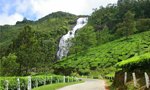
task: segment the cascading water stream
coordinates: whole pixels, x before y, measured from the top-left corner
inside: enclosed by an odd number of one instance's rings
[[[83,27],[87,24],[88,20],[88,18],[87,17],[84,17],[77,19],[77,23],[70,32],[69,30],[68,33],[62,36],[59,43],[59,49],[57,53],[58,60],[59,59],[60,59],[65,56],[67,56],[67,55],[69,51],[70,45],[71,47],[71,42],[68,40],[72,40],[70,39],[74,38],[75,34],[75,32]]]

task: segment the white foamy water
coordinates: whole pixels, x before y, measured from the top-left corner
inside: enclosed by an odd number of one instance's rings
[[[70,39],[74,38],[75,34],[75,32],[83,27],[87,24],[88,20],[88,18],[87,17],[84,17],[77,19],[77,23],[70,32],[69,30],[68,33],[62,36],[59,43],[59,49],[57,53],[58,60],[59,59],[60,59],[65,56],[67,56],[67,55],[69,51],[70,45],[71,47],[71,42],[68,40],[72,40]]]

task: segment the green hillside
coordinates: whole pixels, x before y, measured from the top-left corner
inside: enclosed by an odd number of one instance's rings
[[[149,45],[150,45],[149,41],[150,20],[149,6],[150,4],[149,0],[142,0],[144,1],[136,0],[118,0],[117,4],[110,4],[105,7],[102,7],[102,6],[98,9],[94,9],[94,11],[89,18],[88,23],[87,25],[77,32],[75,37],[72,41],[73,45],[70,49],[68,56],[62,60],[55,63],[54,68],[54,72],[58,74],[67,74],[65,75],[74,74],[85,75],[96,74],[113,75],[116,70],[115,65],[117,63],[123,60],[129,59],[130,58],[134,56],[140,55],[148,52],[150,49]]]
[[[67,57],[62,60],[57,62],[54,67],[55,73],[64,74],[75,74],[86,75],[93,74],[97,72],[100,74],[104,74],[104,75],[112,73],[116,71],[115,68],[116,63],[127,59],[135,56],[140,55],[145,53],[150,52],[150,31],[149,31],[141,33],[130,36],[127,40],[125,37],[111,42],[92,48],[89,49],[85,52],[78,52],[77,54],[71,55]]]
[[[1,71],[0,69],[2,75],[21,75],[30,74],[30,72],[42,72],[46,70],[47,69],[45,68],[50,69],[49,66],[56,60],[57,60],[56,56],[55,56],[57,52],[59,40],[60,39],[62,35],[66,34],[76,23],[77,16],[75,16],[75,15],[63,12],[56,12],[42,18],[37,21],[32,21],[25,19],[21,22],[17,22],[16,25],[10,25],[0,26],[0,51]],[[9,72],[5,72],[6,69]],[[12,58],[15,57],[17,58]],[[10,69],[11,67],[11,71]]]
[[[0,61],[1,66],[0,71],[1,71],[0,75],[4,75],[8,76],[15,75],[30,75],[33,73],[53,73],[70,75],[71,74],[89,75],[92,74],[107,74],[112,75],[116,71],[115,64],[123,60],[125,60],[137,55],[140,55],[148,52],[150,43],[149,44],[150,16],[149,10],[150,0],[118,0],[117,4],[110,4],[105,7],[100,6],[98,9],[94,9],[93,13],[88,17],[88,22],[86,26],[76,32],[75,38],[72,39],[72,45],[69,49],[68,57],[63,58],[63,60],[58,61],[56,55],[58,48],[59,41],[62,35],[66,34],[68,30],[70,30],[76,23],[77,18],[84,17],[81,15],[77,16],[72,14],[59,11],[48,15],[36,21],[32,21],[25,19],[21,22],[17,22],[16,25],[8,25],[0,26]]]
[[[66,33],[65,29],[66,30],[70,30],[72,25],[74,25],[76,23],[76,19],[77,17],[75,15],[63,12],[57,12],[50,14],[36,21],[32,21],[25,19],[23,21],[15,23],[17,24],[15,25],[8,25],[0,26],[0,47],[3,48],[5,46],[7,46],[12,42],[10,41],[16,38],[17,38],[18,34],[22,31],[25,26],[30,25],[34,31],[38,31],[42,33],[47,33],[52,35],[53,36],[58,35],[57,36],[59,37],[56,37],[55,38],[57,38],[57,39],[61,37],[64,33]],[[51,38],[54,38],[55,37],[53,37]]]
[[[118,0],[117,4],[109,4],[105,7],[101,6],[98,8],[93,9],[92,15],[76,15],[60,11],[52,13],[36,21],[27,20],[25,17],[23,21],[19,21],[14,25],[6,25],[0,26],[0,77],[11,76],[25,76],[32,75],[30,76],[39,75],[43,75],[54,74],[59,75],[78,76],[85,75],[89,77],[93,76],[95,79],[98,76],[106,77],[108,78],[113,77],[113,88],[120,90],[139,90],[138,88],[142,88],[140,90],[147,90],[145,84],[144,73],[146,72],[150,77],[150,0]],[[79,30],[75,31],[75,37],[68,39],[69,43],[64,44],[68,44],[69,50],[68,55],[59,60],[56,54],[59,49],[59,44],[60,38],[64,35],[76,25],[77,19],[83,17],[88,17],[87,23],[84,27]],[[133,81],[132,74],[135,71],[137,79],[138,87],[135,88],[133,85]],[[124,72],[128,72],[128,78],[126,86],[123,81],[124,79]],[[67,49],[64,45],[60,45],[64,50]],[[79,25],[79,26],[84,23],[82,20]],[[68,34],[72,35],[72,32],[68,33]],[[15,87],[17,86],[12,83]],[[59,81],[59,79],[55,78],[56,79]],[[66,53],[65,51],[62,53]]]

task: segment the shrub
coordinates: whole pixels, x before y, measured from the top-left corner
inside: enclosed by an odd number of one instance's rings
[[[124,69],[131,69],[136,67],[139,68],[144,68],[150,65],[150,53],[145,53],[145,54],[137,56],[135,56],[129,59],[125,60],[122,61],[116,64],[117,67],[120,67]]]

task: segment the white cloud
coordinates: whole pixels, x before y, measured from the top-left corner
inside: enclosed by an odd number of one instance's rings
[[[15,24],[15,22],[19,20],[20,21],[24,17],[28,18],[33,19],[33,17],[37,17],[35,18],[38,19],[47,15],[53,12],[60,11],[62,11],[72,13],[78,15],[90,15],[92,13],[92,9],[95,8],[97,8],[102,5],[105,6],[110,3],[115,3],[118,1],[116,0],[15,0],[14,3],[5,3],[1,9],[3,10],[3,13],[0,13],[0,25],[7,24]],[[15,12],[11,15],[7,14],[14,9]]]
[[[23,20],[23,16],[17,13],[14,14],[9,16],[10,15],[4,14],[0,14],[0,25],[5,25],[6,24],[13,25],[17,22],[15,21],[22,21]]]
[[[101,6],[105,7],[106,6],[109,4],[116,4],[118,0],[86,0],[88,5],[87,10],[86,8],[85,12],[82,13],[85,14],[89,14],[90,15],[93,11],[93,9],[98,8]]]
[[[97,8],[102,5],[105,6],[110,3],[115,3],[118,1],[116,0],[31,0],[32,10],[33,12],[37,14],[38,18],[40,18],[50,13],[58,11],[63,11],[72,13],[77,15],[84,14],[88,14],[88,15],[92,13],[92,9],[95,8]]]
[[[36,14],[37,12],[38,18],[39,18],[44,16],[48,14],[53,12],[60,11],[69,12],[75,14],[81,14],[84,10],[86,6],[87,8],[87,5],[86,0],[33,0],[31,1],[32,5],[32,9]]]

